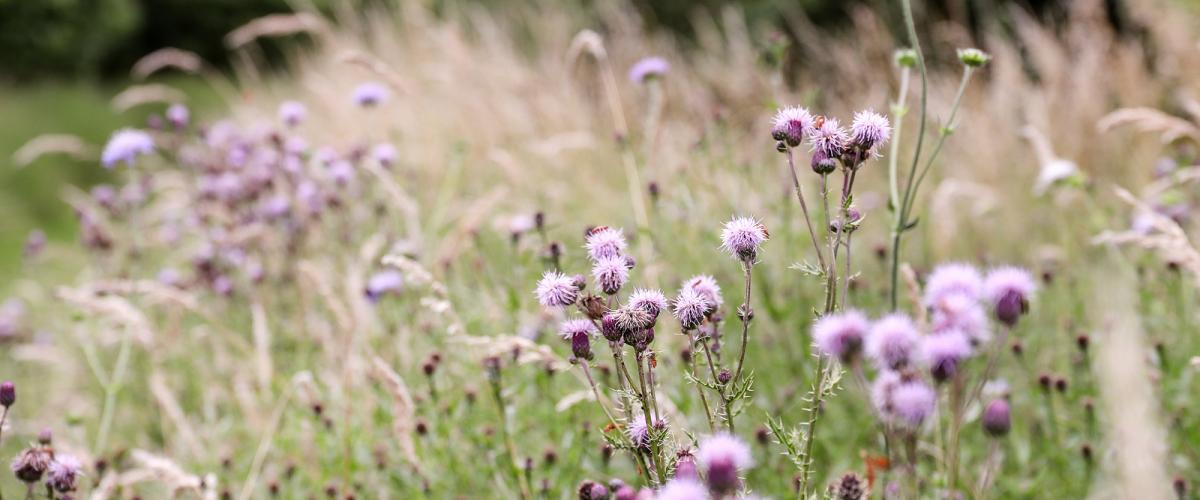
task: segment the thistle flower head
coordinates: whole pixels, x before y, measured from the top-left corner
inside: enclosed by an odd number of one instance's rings
[[[711,301],[692,288],[688,287],[683,287],[675,299],[673,313],[678,320],[685,331],[694,329],[699,326],[710,313],[714,307]]]
[[[650,447],[650,429],[644,415],[638,414],[633,417],[627,424],[625,430],[628,437],[635,447],[641,449]]]
[[[890,369],[894,370],[908,365],[918,346],[919,335],[915,326],[908,316],[901,314],[891,314],[880,319],[871,328],[866,339],[866,354],[873,360],[880,369]]]
[[[60,493],[67,493],[75,490],[77,477],[82,475],[82,462],[72,455],[66,454],[59,454],[55,458],[49,465],[47,471],[46,484]]]
[[[870,327],[868,320],[861,312],[852,310],[843,313],[826,315],[818,320],[812,327],[812,337],[817,348],[823,355],[841,360],[848,363],[861,350],[864,338]]]
[[[0,384],[0,406],[7,408],[15,404],[16,397],[15,384],[11,381],[5,381]]]
[[[101,156],[101,162],[104,167],[111,169],[118,163],[122,162],[131,167],[138,156],[152,154],[155,148],[154,139],[145,132],[140,130],[125,128],[115,132],[106,144]]]
[[[1001,398],[990,402],[985,408],[981,419],[985,432],[994,437],[1001,437],[1007,434],[1011,428],[1011,413],[1009,404],[1005,399]]]
[[[920,380],[913,380],[900,384],[891,391],[891,404],[892,412],[900,424],[904,425],[910,428],[917,428],[933,413],[936,403],[936,394],[932,387]]]
[[[752,218],[746,217],[736,217],[725,224],[721,234],[722,248],[736,258],[746,263],[752,263],[756,260],[758,252],[763,242],[769,238],[768,232],[760,222]]]
[[[813,118],[811,114],[805,107],[789,106],[778,110],[772,120],[771,136],[777,141],[783,142],[789,147],[798,147],[802,142],[804,137],[813,127]]]
[[[361,84],[354,90],[353,97],[354,102],[359,106],[367,108],[382,104],[389,98],[390,94],[387,88],[383,85],[377,82],[366,82]]]
[[[285,101],[279,107],[278,112],[279,120],[288,127],[295,127],[304,121],[307,115],[307,108],[301,103],[297,101]]]
[[[833,500],[861,500],[866,498],[867,483],[862,478],[853,473],[846,473],[830,487]]]
[[[924,288],[924,304],[931,307],[948,295],[958,293],[964,294],[970,298],[979,298],[982,288],[982,278],[977,270],[972,266],[961,263],[950,263],[940,265],[931,273]]]
[[[670,69],[670,63],[661,57],[653,56],[644,58],[638,61],[630,68],[628,76],[630,81],[634,83],[641,84],[651,79],[661,77],[667,74]]]
[[[574,318],[565,320],[560,324],[559,329],[560,336],[566,340],[570,340],[574,338],[576,334],[593,335],[597,333],[593,322],[584,318]]]
[[[1001,267],[992,270],[987,274],[983,287],[985,298],[993,309],[997,319],[1009,327],[1014,326],[1021,315],[1028,311],[1029,302],[1036,290],[1036,283],[1027,271],[1014,267]]]
[[[840,158],[846,149],[849,139],[845,131],[841,128],[837,119],[818,116],[815,120],[809,136],[812,151],[822,153],[827,159]]]
[[[714,310],[723,305],[723,299],[721,294],[721,290],[715,279],[709,275],[697,275],[686,281],[681,289],[681,296],[683,288],[688,288],[693,290],[710,303],[711,310]]]
[[[629,297],[628,302],[629,306],[634,308],[641,309],[652,317],[657,318],[661,311],[667,309],[668,305],[665,296],[660,290],[654,289],[636,289]]]
[[[644,330],[653,326],[654,320],[647,312],[641,309],[627,305],[611,313],[618,329],[625,335],[638,332]]]
[[[871,110],[864,110],[856,113],[851,126],[851,142],[852,146],[871,155],[877,155],[880,147],[889,140],[891,132],[890,122],[887,118]]]
[[[991,336],[986,311],[980,302],[964,293],[950,293],[945,295],[933,306],[931,320],[933,331],[937,333],[944,332],[958,332],[964,334],[971,344],[976,345],[987,342]]]
[[[379,143],[372,150],[372,156],[379,164],[385,168],[389,168],[396,163],[398,156],[398,152],[395,146],[390,143]]]
[[[655,500],[707,500],[711,498],[708,490],[705,485],[694,479],[688,478],[676,478],[667,482],[658,492],[654,497]]]
[[[33,446],[21,451],[13,460],[10,467],[15,476],[24,483],[33,483],[40,480],[50,464],[51,458],[49,453],[39,446]]]
[[[595,262],[592,271],[593,277],[601,289],[605,294],[612,295],[617,293],[627,283],[629,276],[629,269],[626,258],[619,256],[601,258]]]
[[[623,257],[627,246],[626,240],[621,229],[602,226],[593,229],[586,235],[585,246],[589,257],[594,263],[607,258]]]
[[[178,129],[186,127],[189,123],[190,115],[189,109],[185,105],[176,103],[168,107],[165,113],[168,122]]]
[[[892,393],[903,381],[902,376],[897,372],[889,370],[882,370],[872,383],[870,391],[871,400],[872,404],[879,414],[885,416],[890,417],[892,410],[891,397]]]
[[[753,466],[753,460],[749,446],[738,438],[728,434],[721,433],[709,437],[701,441],[696,457],[698,463],[705,472],[705,478],[711,491],[721,496],[732,493],[738,489],[740,482],[739,473]]]
[[[957,331],[948,331],[922,337],[921,348],[922,357],[934,379],[940,382],[950,379],[957,373],[957,369],[961,362],[968,358],[972,353],[971,345],[966,335]]]
[[[536,287],[535,293],[540,304],[545,307],[565,307],[573,304],[578,300],[579,291],[572,277],[556,271],[546,271]]]

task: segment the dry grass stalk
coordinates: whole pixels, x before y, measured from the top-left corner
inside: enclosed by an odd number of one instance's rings
[[[170,104],[183,102],[187,99],[187,95],[178,89],[162,84],[145,84],[130,86],[112,98],[110,103],[113,109],[120,113],[138,106],[148,104],[163,103]]]
[[[157,72],[167,68],[174,68],[187,73],[199,73],[206,65],[200,56],[190,51],[172,47],[166,47],[152,52],[139,59],[132,67],[131,74],[135,79],[144,79]]]
[[[19,168],[27,166],[43,156],[50,154],[64,154],[81,161],[94,159],[97,153],[96,148],[77,136],[68,134],[43,134],[31,139],[21,146],[12,156],[14,164]]]

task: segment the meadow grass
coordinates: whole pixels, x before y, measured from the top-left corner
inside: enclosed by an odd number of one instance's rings
[[[912,466],[884,441],[867,386],[813,348],[813,321],[839,308],[859,308],[874,320],[892,308],[888,161],[911,162],[919,126],[919,76],[893,64],[897,43],[869,10],[857,11],[853,38],[800,36],[812,57],[792,85],[760,56],[768,35],[730,10],[696,21],[697,45],[686,50],[666,34],[647,34],[626,9],[599,4],[591,17],[548,4],[500,13],[464,8],[437,16],[411,2],[393,12],[330,23],[281,16],[255,26],[248,38],[306,30],[317,40],[283,75],[261,75],[253,41],[236,50],[237,81],[202,74],[227,104],[224,116],[152,133],[159,150],[112,171],[119,183],[149,182],[146,199],[109,208],[82,194],[67,197],[94,231],[90,248],[58,242],[30,261],[11,288],[29,309],[4,351],[18,395],[1,448],[12,456],[51,427],[55,452],[83,458],[79,493],[100,496],[268,497],[465,498],[578,497],[581,482],[619,480],[639,488],[665,482],[672,456],[716,432],[705,408],[727,398],[726,389],[691,373],[678,321],[663,312],[653,342],[653,411],[667,422],[641,453],[620,448],[632,417],[611,423],[593,395],[637,409],[603,340],[590,342],[595,361],[587,373],[557,332],[565,313],[539,303],[534,289],[548,269],[589,275],[586,234],[597,225],[623,229],[635,264],[627,286],[673,291],[692,275],[711,274],[726,292],[720,329],[724,362],[744,353],[746,371],[729,385],[737,418],[724,422],[750,447],[754,466],[739,466],[745,491],[766,497],[818,496],[848,471],[869,479],[874,497],[943,497],[952,489],[977,498],[1160,498],[1197,481],[1196,298],[1200,261],[1187,235],[1191,222],[1168,209],[1190,200],[1190,146],[1200,138],[1185,90],[1196,68],[1187,19],[1159,2],[1144,3],[1154,49],[1119,38],[1098,17],[1098,2],[1078,2],[1061,34],[1018,15],[1014,39],[989,38],[990,60],[964,89],[957,124],[916,198],[898,272],[898,310],[920,319],[931,313],[919,296],[938,265],[958,260],[985,269],[1008,264],[1031,270],[1040,287],[998,353],[986,397],[950,412],[950,390],[939,385],[937,411],[903,434],[911,445]],[[896,146],[860,167],[852,203],[864,216],[846,247],[854,256],[849,273],[835,268],[833,308],[787,164],[771,134],[775,110],[797,104],[849,123],[855,111],[869,108],[905,120]],[[922,44],[929,66],[927,148],[949,114],[962,71],[954,49],[970,45],[952,25]],[[722,224],[736,216],[754,217],[770,234],[751,260],[753,317],[742,345],[743,264],[721,250]],[[821,203],[805,145],[792,148],[813,222],[849,214]],[[1003,394],[1011,407],[1011,432],[997,439],[981,428],[984,403]],[[624,71],[646,56],[663,56],[670,70],[649,82],[628,82]],[[278,122],[277,107],[287,99],[304,103],[308,116],[292,128]],[[366,107],[352,97],[366,81],[381,82],[388,97]],[[1078,169],[1039,189],[1037,178],[1060,159]],[[1123,122],[1142,127],[1097,127],[1111,111],[1148,106]],[[980,354],[958,368],[980,382],[987,360]],[[290,202],[281,214],[263,215],[276,195]],[[1179,165],[1157,178],[1152,168],[1164,156]],[[375,280],[388,269],[400,274],[399,288]],[[268,182],[254,177],[258,163],[273,165]],[[0,489],[17,496],[25,487],[9,478]],[[374,146],[393,143],[398,155],[384,159]],[[820,405],[811,403],[819,372],[824,374]],[[909,89],[906,108],[892,107],[900,88]],[[77,275],[57,276],[68,261],[80,262]],[[1149,108],[1182,109],[1175,122]],[[1119,198],[1117,185],[1144,195]],[[1156,133],[1176,138],[1164,148]]]

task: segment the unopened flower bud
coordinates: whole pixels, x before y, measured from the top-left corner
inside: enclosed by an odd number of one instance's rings
[[[985,409],[981,420],[984,429],[986,433],[994,437],[1002,437],[1008,434],[1011,427],[1011,413],[1009,405],[1004,399],[997,399],[989,403]]]
[[[4,381],[0,386],[0,406],[6,408],[10,407],[15,403],[16,397],[15,386],[12,381]]]
[[[911,68],[915,67],[918,59],[915,51],[908,48],[900,49],[895,52],[894,57],[895,62],[898,66],[906,68]]]
[[[960,61],[965,65],[969,67],[976,68],[984,66],[990,59],[990,57],[987,53],[975,48],[969,48],[965,49],[958,49],[957,54]]]

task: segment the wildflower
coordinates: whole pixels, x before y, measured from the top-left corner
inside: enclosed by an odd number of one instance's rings
[[[913,49],[907,48],[899,49],[895,52],[894,57],[895,62],[899,67],[908,68],[916,67],[917,59],[917,54]]]
[[[819,153],[830,159],[841,158],[846,149],[849,138],[844,130],[840,128],[838,120],[834,118],[827,118],[818,116],[815,120],[809,139],[814,153]]]
[[[590,320],[581,318],[565,320],[560,326],[560,333],[563,338],[571,342],[572,352],[577,358],[592,360],[592,354],[590,344],[591,336],[596,334],[595,326]]]
[[[641,84],[653,79],[661,77],[667,74],[670,69],[670,65],[665,59],[656,56],[643,58],[637,62],[630,68],[628,76],[629,80],[634,83]]]
[[[679,452],[677,460],[675,464],[674,477],[678,479],[698,479],[699,475],[697,469],[695,458],[689,450]]]
[[[654,318],[657,318],[660,312],[668,307],[665,297],[661,291],[652,289],[636,289],[629,297],[628,302],[629,306],[638,309],[642,310]]]
[[[627,424],[625,429],[627,436],[635,448],[646,449],[650,448],[650,429],[644,415],[635,415]]]
[[[59,454],[55,458],[49,465],[47,470],[46,485],[61,493],[67,493],[75,490],[77,477],[82,474],[82,465],[80,461],[72,455],[66,454]]]
[[[847,473],[831,486],[830,491],[834,500],[861,500],[866,498],[866,486],[862,478],[853,473]]]
[[[169,106],[165,113],[167,119],[175,128],[180,129],[184,128],[189,124],[190,113],[188,108],[181,104],[174,104]]]
[[[711,302],[694,289],[689,287],[684,287],[680,291],[674,302],[674,314],[679,321],[683,330],[687,331],[694,329],[700,325],[711,311],[712,307]]]
[[[696,292],[710,303],[713,312],[723,304],[723,300],[720,288],[716,281],[712,276],[706,275],[697,275],[685,282],[683,288],[690,288]]]
[[[898,369],[908,365],[919,341],[919,336],[915,326],[910,318],[901,314],[892,314],[879,320],[872,326],[866,339],[866,354],[875,361],[879,369]]]
[[[961,293],[970,298],[979,298],[982,288],[982,278],[975,268],[966,264],[958,263],[951,263],[938,266],[928,278],[924,291],[924,301],[926,306],[933,306],[943,298],[954,293]]]
[[[1027,271],[1013,267],[1001,267],[990,271],[984,281],[983,289],[985,298],[992,307],[997,319],[1009,327],[1014,327],[1020,316],[1028,311],[1029,301],[1036,289],[1036,283]]]
[[[14,459],[11,464],[11,469],[16,477],[23,482],[28,483],[33,483],[39,481],[49,466],[51,458],[49,453],[39,446],[35,446],[26,449],[20,452]]]
[[[981,418],[983,427],[987,434],[994,437],[1003,437],[1011,430],[1011,413],[1009,405],[1006,400],[1001,398],[992,401],[987,405]]]
[[[152,137],[144,131],[126,128],[117,131],[111,136],[102,153],[101,162],[104,167],[111,169],[118,163],[122,162],[131,167],[138,156],[151,154],[155,147]]]
[[[891,404],[892,412],[902,423],[912,428],[918,427],[933,413],[936,402],[936,395],[933,389],[927,384],[918,380],[901,383],[891,391]]]
[[[573,278],[557,271],[546,271],[536,286],[535,294],[540,304],[545,307],[565,307],[573,304],[578,300],[579,291],[574,282]]]
[[[972,68],[982,67],[990,60],[991,56],[981,50],[974,48],[966,48],[964,49],[958,49],[957,54],[960,61],[965,65]]]
[[[607,257],[597,260],[594,265],[592,271],[593,276],[600,288],[605,294],[612,295],[616,294],[626,283],[629,277],[629,268],[626,261],[623,257],[615,256],[613,257]]]
[[[353,166],[349,161],[343,160],[336,160],[329,167],[329,175],[338,186],[346,186],[355,179],[355,170]]]
[[[931,321],[934,333],[953,331],[963,333],[974,346],[990,340],[990,333],[987,318],[987,314],[980,302],[964,293],[948,293],[934,305]]]
[[[45,446],[49,446],[52,442],[53,434],[52,430],[48,426],[39,431],[37,438],[39,444]]]
[[[773,119],[771,134],[774,139],[784,143],[789,147],[797,147],[802,143],[804,135],[810,132],[813,126],[813,118],[809,111],[802,107],[791,106],[779,109]]]
[[[814,172],[820,175],[828,174],[836,170],[836,159],[830,156],[823,151],[819,150],[814,152],[811,158],[810,166]]]
[[[952,378],[957,372],[957,366],[971,354],[971,346],[965,334],[957,331],[948,331],[942,333],[926,336],[922,340],[921,348],[923,357],[929,369],[932,376],[936,381],[941,382]]]
[[[368,108],[381,104],[387,100],[390,94],[386,87],[376,82],[367,82],[361,84],[354,90],[353,97],[354,102],[361,107]]]
[[[891,396],[893,391],[903,382],[901,375],[895,371],[886,370],[881,372],[872,384],[871,391],[871,400],[878,413],[884,416],[890,416],[892,412]]]
[[[857,311],[848,311],[843,313],[827,315],[819,319],[812,327],[812,337],[817,348],[823,355],[840,360],[844,363],[849,363],[861,350],[864,338],[870,327],[868,320],[863,314]]]
[[[667,482],[658,493],[654,496],[655,500],[707,500],[712,498],[704,485],[695,479],[690,479],[676,478]]]
[[[594,262],[598,262],[603,259],[623,256],[626,249],[627,244],[622,230],[618,228],[612,228],[605,226],[600,226],[589,231],[585,240],[585,245],[589,258]]]
[[[872,110],[856,112],[851,128],[851,145],[868,156],[876,155],[880,147],[887,142],[890,137],[891,129],[888,119]]]
[[[7,409],[15,403],[16,397],[15,384],[11,381],[5,381],[0,384],[0,405]]]
[[[638,496],[638,492],[631,486],[623,484],[618,484],[613,489],[613,500],[637,500]]]
[[[706,480],[711,491],[722,497],[737,490],[740,483],[739,472],[744,471],[753,465],[753,460],[749,446],[738,438],[728,434],[718,434],[705,439],[701,442],[696,457],[699,464],[705,471]]]
[[[396,270],[389,269],[377,273],[369,278],[364,290],[364,293],[368,300],[374,303],[379,301],[384,295],[391,294],[397,294],[401,290],[403,282],[403,274]]]
[[[278,113],[280,121],[289,127],[296,127],[307,117],[307,109],[303,104],[297,101],[285,101],[279,106]]]
[[[747,264],[753,263],[757,257],[757,253],[763,242],[769,238],[769,234],[763,225],[755,219],[743,217],[733,219],[725,224],[721,234],[722,248],[736,258]]]
[[[394,145],[387,143],[380,143],[375,146],[372,151],[373,158],[384,168],[389,168],[395,164],[398,156],[398,152]]]
[[[606,500],[609,495],[609,491],[607,487],[601,483],[588,480],[583,481],[578,489],[578,496],[579,500]]]

